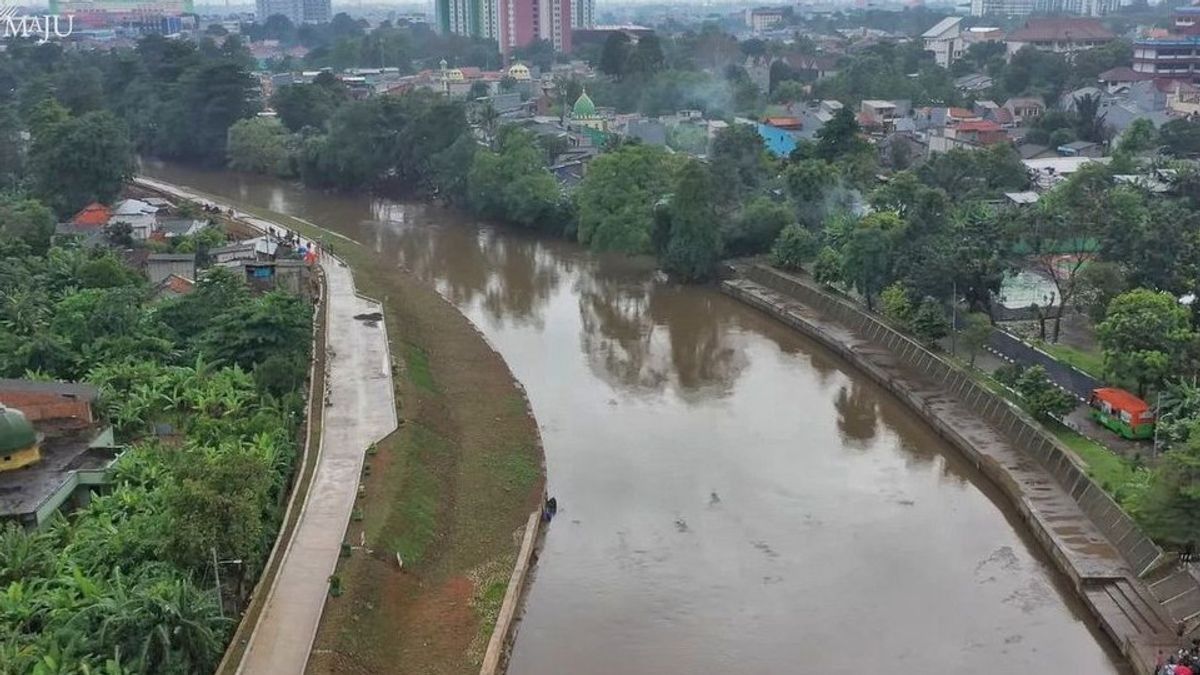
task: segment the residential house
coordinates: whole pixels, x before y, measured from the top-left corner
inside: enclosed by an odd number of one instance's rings
[[[157,284],[173,275],[196,280],[196,253],[150,253],[146,262],[145,272],[151,284]]]
[[[969,49],[971,45],[990,42],[1003,42],[1005,38],[1005,34],[1003,29],[997,26],[973,26],[962,31],[962,37],[964,44],[963,48],[964,52]]]
[[[119,224],[127,224],[130,228],[130,236],[137,241],[145,241],[157,230],[159,208],[137,199],[126,199],[117,203],[113,209],[108,224],[112,226]]]
[[[745,121],[754,124],[768,151],[778,157],[787,157],[797,146],[797,137],[796,133],[802,129],[802,121],[797,118],[779,118],[775,120],[784,122],[785,126],[775,126],[767,122],[757,123],[747,120]],[[739,119],[734,121],[744,121]]]
[[[1046,51],[1067,54],[1104,45],[1115,40],[1116,36],[1097,19],[1070,17],[1043,17],[1028,19],[1024,24],[1008,34],[1005,41],[1009,58],[1022,48],[1027,46]]]
[[[859,120],[865,127],[881,129],[886,133],[893,131],[897,120],[907,115],[911,109],[911,104],[908,100],[892,101],[867,99],[862,101],[860,105]]]
[[[280,243],[273,238],[268,236],[263,236],[232,243],[222,247],[210,249],[208,253],[213,263],[220,266],[236,266],[245,262],[275,260],[279,252]]]
[[[109,482],[112,467],[121,452],[113,438],[112,429],[99,422],[92,409],[98,395],[96,387],[84,384],[12,379],[0,380],[0,520],[11,520],[31,529],[46,523],[59,509],[81,506],[89,502],[92,490]]]
[[[942,153],[956,148],[973,149],[1009,141],[1005,132],[996,122],[976,119],[961,122],[936,130],[931,131],[929,137],[929,153]]]
[[[307,297],[311,291],[310,277],[311,271],[308,264],[300,260],[277,260],[273,261],[247,262],[239,266],[252,290],[263,292],[273,290],[283,290],[293,294]]]
[[[1075,109],[1077,102],[1089,97],[1099,97],[1102,101],[1111,97],[1103,90],[1097,87],[1091,86],[1085,86],[1062,95],[1059,100],[1059,108],[1065,111],[1072,111]]]
[[[1044,114],[1046,107],[1044,103],[1040,99],[1031,97],[1015,97],[1007,100],[1003,106],[1009,113],[1012,117],[1015,124],[1023,125]]]
[[[1032,191],[1022,191],[1020,192],[1008,192],[1004,193],[1004,197],[1010,204],[1018,206],[1025,206],[1035,204],[1040,198],[1039,193]]]
[[[98,202],[93,202],[82,209],[73,216],[69,221],[70,224],[75,226],[81,230],[85,229],[98,230],[102,229],[107,225],[113,211],[108,207]]]
[[[220,266],[236,266],[246,262],[254,262],[258,260],[257,247],[251,240],[243,242],[237,242],[209,250],[208,254],[214,264]]]
[[[1081,167],[1091,163],[1101,163],[1106,164],[1111,161],[1111,157],[1052,157],[1048,158],[1022,160],[1024,164],[1032,177],[1037,188],[1044,191],[1056,185],[1067,178]]]
[[[991,88],[994,84],[994,79],[987,75],[979,73],[974,73],[954,79],[954,85],[957,90],[964,93],[975,93],[985,91]]]
[[[933,52],[936,64],[946,69],[961,57],[966,48],[963,41],[961,27],[962,17],[952,16],[943,19],[923,33],[921,37],[923,41],[925,51]]]
[[[195,285],[195,281],[190,278],[186,278],[175,274],[171,274],[158,283],[154,288],[152,295],[152,301],[157,302],[175,298],[190,294],[194,291]]]
[[[803,55],[795,54],[787,56],[784,60],[800,77],[804,81],[819,81],[836,75],[840,69],[838,60],[835,56],[827,55]]]
[[[1100,157],[1104,155],[1103,146],[1095,142],[1083,141],[1075,141],[1057,147],[1057,152],[1060,156],[1067,157]]]
[[[1058,156],[1057,152],[1053,149],[1047,146],[1030,143],[1017,143],[1016,148],[1018,154],[1022,160],[1033,159],[1040,159]]]
[[[163,239],[171,239],[179,237],[189,236],[197,234],[207,226],[207,221],[189,218],[159,218],[158,227],[156,234],[160,235]]]
[[[1151,79],[1155,76],[1151,73],[1139,72],[1128,66],[1121,66],[1101,72],[1097,78],[1099,86],[1109,93],[1115,93],[1127,89],[1135,83]]]

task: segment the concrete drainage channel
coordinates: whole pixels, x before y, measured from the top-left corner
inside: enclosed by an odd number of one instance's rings
[[[856,307],[801,278],[759,265],[740,270],[744,276],[721,283],[723,292],[765,312],[823,344],[893,393],[973,462],[1005,493],[1054,563],[1071,581],[1078,596],[1138,673],[1152,674],[1158,650],[1174,650],[1186,616],[1200,609],[1200,593],[1180,586],[1197,585],[1196,579],[1168,570],[1170,560],[1073,461],[1071,453],[1009,402],[975,383],[969,375]],[[1175,598],[1188,598],[1187,606],[1172,606],[1148,584],[1168,579]]]

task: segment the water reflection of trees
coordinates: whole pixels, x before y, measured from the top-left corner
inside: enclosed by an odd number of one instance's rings
[[[462,306],[478,303],[486,313],[498,322],[529,323],[540,327],[543,323],[542,312],[553,290],[560,282],[562,273],[570,269],[570,262],[557,256],[536,238],[458,223],[447,226],[430,222],[431,216],[415,217],[410,212],[394,231],[394,247],[399,263],[418,276],[438,285],[439,289],[452,303]],[[392,214],[392,226],[397,225],[397,218]]]
[[[837,426],[844,442],[848,445],[861,448],[866,446],[876,437],[878,424],[877,399],[880,393],[870,390],[856,379],[850,378],[848,383],[840,387],[833,403],[837,414]]]
[[[707,290],[679,286],[655,280],[649,272],[607,269],[601,259],[591,274],[580,275],[576,285],[581,317],[581,343],[594,374],[615,386],[641,393],[662,392],[673,381],[682,397],[691,400],[727,395],[748,361],[741,351],[729,345],[730,320],[725,311],[713,304],[718,298]]]

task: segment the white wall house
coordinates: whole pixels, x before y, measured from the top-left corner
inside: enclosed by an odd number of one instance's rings
[[[948,17],[943,19],[924,33],[922,35],[925,50],[933,53],[937,64],[942,67],[947,68],[962,55],[965,48],[961,32],[962,17]]]

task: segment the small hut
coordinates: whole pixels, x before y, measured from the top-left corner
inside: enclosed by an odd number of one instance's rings
[[[1100,424],[1127,439],[1144,439],[1153,437],[1155,421],[1154,413],[1145,401],[1124,389],[1116,388],[1098,388],[1093,391],[1089,401],[1092,417]]]

